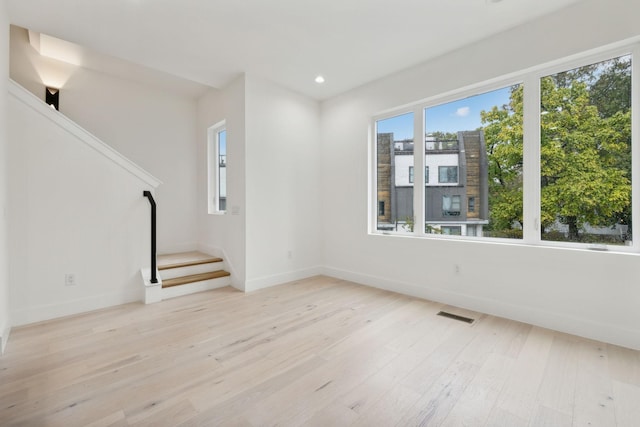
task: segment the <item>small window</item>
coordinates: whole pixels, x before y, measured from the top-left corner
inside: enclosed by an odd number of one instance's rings
[[[458,183],[458,166],[439,166],[439,183]]]
[[[441,226],[441,231],[443,235],[461,235],[461,226]]]
[[[442,200],[442,206],[443,216],[459,216],[460,214],[461,206],[460,195],[443,195]]]
[[[225,122],[222,122],[209,128],[208,137],[208,213],[223,213],[226,211],[227,191],[227,132],[225,126]]]
[[[413,166],[409,166],[409,183],[413,183],[414,181],[414,168]]]
[[[425,168],[425,184],[428,184],[429,182],[429,168],[427,165]]]
[[[378,208],[378,216],[384,216],[385,214],[385,202],[383,201],[379,201]]]
[[[468,200],[468,212],[475,212],[475,197],[469,197]]]

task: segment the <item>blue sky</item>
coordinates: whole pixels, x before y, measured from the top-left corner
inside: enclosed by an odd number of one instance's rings
[[[219,155],[226,155],[226,130],[219,132]]]
[[[497,90],[428,108],[425,112],[426,134],[437,131],[450,132],[473,130],[481,126],[480,111],[488,110],[495,106],[501,106],[509,102],[510,87]],[[377,122],[378,133],[394,132],[394,140],[413,139],[413,112],[383,120]]]

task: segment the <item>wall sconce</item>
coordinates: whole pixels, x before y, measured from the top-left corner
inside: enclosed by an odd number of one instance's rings
[[[56,110],[59,110],[59,89],[48,87],[46,87],[45,92],[45,102],[49,105]]]

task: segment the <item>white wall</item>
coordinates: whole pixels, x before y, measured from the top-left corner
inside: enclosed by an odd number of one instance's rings
[[[45,83],[62,85],[60,96],[60,111],[74,121],[161,180],[163,184],[157,190],[156,199],[158,206],[158,249],[159,253],[196,249],[198,243],[196,204],[197,195],[196,170],[197,166],[196,127],[196,98],[163,87],[127,80],[40,56],[29,43],[26,30],[16,27],[11,27],[11,78],[43,100]]]
[[[7,200],[8,195],[7,152],[8,137],[7,130],[7,83],[9,75],[9,25],[4,0],[0,0],[0,117],[0,354],[2,354],[8,338],[10,326],[9,303],[8,245]]]
[[[197,183],[198,195],[196,204],[197,210],[200,249],[223,257],[231,273],[232,284],[239,289],[245,290],[246,266],[246,234],[245,171],[245,79],[243,75],[221,90],[211,89],[198,100],[197,141]],[[207,196],[207,129],[223,120],[226,120],[227,138],[227,214],[208,214]]]
[[[321,226],[324,215],[335,208],[331,198],[324,204],[320,202],[319,149],[320,134],[319,121],[319,104],[315,101],[253,76],[247,76],[246,87],[246,152],[247,278],[246,289],[251,290],[318,274],[321,263]],[[343,184],[342,188],[349,188],[349,184]]]
[[[368,234],[368,164],[371,117],[385,110],[566,56],[640,34],[640,3],[630,0],[587,0],[559,13],[487,39],[429,62],[365,86],[323,103],[321,152],[322,160],[322,200],[331,202],[331,209],[323,210],[323,250],[327,273],[359,282],[520,320],[555,329],[640,349],[640,288],[638,281],[640,266],[638,255],[592,252],[511,245],[372,235]],[[459,266],[460,272],[455,274],[455,265]]]
[[[404,186],[408,187],[414,185],[410,182],[410,178],[409,167],[414,167],[414,162],[413,155],[394,155],[395,163],[394,167],[395,171],[394,185],[398,186]],[[414,172],[414,179],[415,177],[415,170]]]
[[[439,183],[439,166],[458,166],[459,158],[459,154],[434,154],[425,156],[425,166],[429,166],[429,185],[436,186],[457,186],[459,183]],[[460,178],[460,173],[458,173],[458,181]]]
[[[439,154],[437,155],[426,155],[424,164],[429,168],[429,178],[427,186],[457,186],[459,183],[439,183],[439,166],[458,166],[459,155],[455,154]],[[413,186],[409,181],[409,166],[414,166],[414,159],[413,155],[395,155],[395,182],[397,186]],[[418,179],[418,174],[414,171],[414,179]]]
[[[318,103],[267,81],[251,76],[243,76],[221,91],[211,90],[198,101],[198,209],[201,249],[223,255],[232,268],[232,283],[240,289],[249,291],[317,274],[321,264],[320,241],[321,207],[319,193],[319,108]],[[227,138],[227,212],[223,215],[207,213],[207,166],[206,157],[207,129],[222,120],[226,120]]]
[[[149,204],[141,195],[144,189],[153,190],[153,184],[146,183],[69,132],[67,125],[55,120],[58,114],[36,100],[31,105],[23,100],[33,97],[27,93],[20,98],[12,92],[9,98],[9,172],[11,183],[9,194],[11,304],[12,324],[19,325],[143,299],[139,268],[149,265],[148,255],[150,250]],[[76,286],[65,286],[66,273],[76,274]]]

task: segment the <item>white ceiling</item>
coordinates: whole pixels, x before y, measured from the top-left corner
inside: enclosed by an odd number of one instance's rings
[[[96,51],[213,87],[222,87],[242,72],[258,75],[316,99],[322,100],[531,20],[582,0],[406,0],[7,0],[11,23],[88,47]],[[313,81],[317,74],[323,74],[327,82],[321,85]]]

